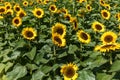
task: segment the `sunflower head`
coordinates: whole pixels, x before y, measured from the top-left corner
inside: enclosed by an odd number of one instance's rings
[[[68,14],[68,10],[66,8],[62,8],[61,10],[60,8],[60,12],[66,14]]]
[[[43,3],[42,0],[37,0],[35,1],[39,4]]]
[[[13,6],[9,3],[5,5],[6,10],[13,8],[11,7]]]
[[[80,30],[77,32],[77,36],[80,42],[81,41],[83,43],[88,43],[92,40],[91,39],[90,35],[82,30]]]
[[[70,20],[70,21],[72,24],[74,30],[77,30],[78,28],[78,22],[76,17],[72,17]]]
[[[104,19],[108,20],[110,17],[110,12],[106,10],[101,10],[101,14]]]
[[[15,27],[19,27],[22,23],[22,19],[19,17],[15,17],[12,19],[12,23]]]
[[[13,13],[14,13],[12,9],[10,9],[6,11],[6,14],[9,15],[13,15]]]
[[[34,16],[38,18],[42,18],[44,14],[44,13],[43,9],[39,8],[36,8],[32,11]]]
[[[0,14],[5,14],[6,10],[7,9],[3,6],[0,6]]]
[[[66,44],[66,40],[60,35],[56,33],[54,34],[52,34],[52,40],[54,44],[60,47],[64,47]]]
[[[66,32],[66,26],[65,25],[60,23],[56,23],[52,28],[52,34],[55,34],[56,33],[62,36],[63,38],[65,36]]]
[[[15,4],[13,8],[15,12],[17,12],[21,10],[21,6],[20,8],[19,4]]]
[[[111,44],[107,44],[97,45],[94,50],[97,51],[103,52],[107,52],[114,51],[120,49],[120,44],[118,43],[109,43]]]
[[[43,3],[45,4],[47,4],[51,1],[49,0],[44,0]]]
[[[100,5],[103,6],[105,5],[105,1],[103,0],[99,0]]]
[[[57,12],[57,8],[56,5],[52,4],[51,6],[50,4],[49,10],[54,13]]]
[[[37,32],[34,28],[30,27],[25,27],[27,28],[23,28],[22,32],[22,36],[26,39],[31,40],[35,39],[36,35],[37,37]]]
[[[96,21],[92,23],[92,29],[97,32],[104,32],[105,30],[105,26],[101,23],[97,21]]]
[[[28,1],[23,1],[23,6],[28,6]]]
[[[101,37],[101,42],[102,40],[103,44],[114,43],[115,43],[117,39],[117,35],[113,32],[112,31],[108,31],[108,32],[103,33]]]
[[[23,10],[19,10],[21,11],[17,12],[16,16],[17,16],[21,18],[25,16],[26,16],[26,12]]]
[[[78,76],[77,72],[76,72],[78,69],[77,65],[72,63],[68,63],[70,64],[66,64],[62,66],[60,71],[63,76],[64,76],[64,80],[72,80],[70,79],[75,80],[76,80],[76,79]]]
[[[91,11],[92,9],[92,8],[89,3],[88,5],[87,3],[86,7],[87,11]]]
[[[71,19],[71,14],[65,14],[64,17],[66,20],[70,21]]]
[[[109,4],[105,4],[104,7],[109,10],[110,10],[111,6]]]

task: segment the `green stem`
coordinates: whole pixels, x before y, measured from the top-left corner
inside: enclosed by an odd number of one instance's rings
[[[110,53],[110,63],[112,66],[112,53]]]

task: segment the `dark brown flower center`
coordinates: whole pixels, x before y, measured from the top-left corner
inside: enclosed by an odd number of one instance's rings
[[[88,38],[87,34],[83,32],[80,34],[80,37],[85,40],[89,39]]]
[[[57,36],[56,37],[55,35],[54,40],[60,44],[62,44],[62,43],[61,39]]]
[[[97,30],[101,30],[102,29],[101,25],[97,24],[96,23],[95,27]]]
[[[15,19],[14,22],[15,24],[19,24],[19,20],[17,19]]]
[[[22,11],[19,15],[19,17],[24,17],[25,15]]]
[[[109,17],[108,16],[107,12],[103,12],[103,16],[105,17]]]
[[[68,69],[67,67],[64,73],[66,77],[71,78],[75,75],[75,71],[72,67],[68,67]]]
[[[63,34],[63,29],[61,28],[60,28],[56,29],[55,33],[56,32],[61,35]]]
[[[0,12],[5,12],[5,10],[6,9],[2,8],[1,7]]]
[[[15,8],[16,11],[20,11],[20,8],[18,7]]]
[[[87,9],[90,10],[90,6],[87,6]]]
[[[104,41],[108,43],[112,42],[113,40],[113,36],[109,35],[107,35],[106,37],[105,35]]]
[[[5,7],[8,9],[10,9],[10,6]]]
[[[37,11],[36,13],[37,15],[41,15],[41,11]]]
[[[53,6],[51,6],[51,10],[54,11],[55,11],[55,7]]]
[[[33,32],[29,31],[26,31],[25,35],[30,38],[33,37]]]

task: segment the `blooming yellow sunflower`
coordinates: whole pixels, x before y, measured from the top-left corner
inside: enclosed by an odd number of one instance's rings
[[[102,19],[103,18],[108,20],[110,17],[110,12],[106,10],[101,10]]]
[[[43,3],[45,4],[47,4],[51,1],[49,0],[44,0]]]
[[[80,42],[81,41],[83,43],[88,43],[92,40],[91,39],[90,35],[82,30],[80,30],[77,32],[77,36]]]
[[[111,6],[108,4],[104,4],[104,7],[109,10],[111,9]]]
[[[56,23],[52,28],[52,34],[55,34],[56,33],[62,36],[63,38],[66,34],[66,26],[65,25],[60,23]]]
[[[108,32],[103,33],[101,37],[101,42],[102,40],[103,44],[114,43],[115,43],[117,39],[117,36],[114,32],[110,31],[106,31]]]
[[[57,12],[57,8],[56,5],[53,4],[49,6],[49,10],[54,13]]]
[[[71,19],[71,14],[65,14],[64,17],[66,20],[70,21]]]
[[[0,14],[5,14],[6,10],[5,6],[0,6]]]
[[[21,10],[17,12],[16,16],[20,17],[21,18],[25,16],[26,16],[26,12],[23,10]]]
[[[21,10],[21,6],[20,8],[19,4],[15,4],[13,7],[14,11],[17,12]]]
[[[60,47],[64,47],[66,44],[66,40],[60,35],[56,33],[54,34],[52,34],[52,40],[54,44]]]
[[[120,49],[120,44],[118,43],[111,43],[109,44],[104,44],[95,46],[95,50],[94,48],[95,51],[105,52],[114,51]]]
[[[60,13],[68,14],[68,9],[64,8],[62,8],[61,10],[60,8]]]
[[[26,1],[23,1],[23,6],[28,6],[28,1],[24,0]]]
[[[91,11],[92,9],[92,8],[89,3],[88,5],[87,3],[86,7],[87,11]]]
[[[23,28],[22,32],[22,36],[26,39],[31,40],[35,39],[36,35],[37,37],[37,32],[34,28],[30,27],[25,27],[27,28]]]
[[[42,18],[44,14],[44,10],[40,8],[36,8],[32,11],[34,16],[38,18]]]
[[[13,15],[14,13],[12,9],[10,9],[6,11],[6,14],[9,15]]]
[[[61,70],[60,71],[63,76],[64,76],[64,80],[76,80],[78,76],[77,69],[78,71],[78,66],[76,64],[70,63],[68,64],[64,64],[66,65],[61,66]]]
[[[19,27],[22,23],[22,19],[19,17],[15,17],[12,19],[12,23],[15,27]]]
[[[104,32],[105,30],[105,26],[101,23],[97,21],[94,21],[92,24],[92,29],[97,32]]]
[[[43,3],[42,0],[37,0],[35,1],[39,4]]]
[[[6,10],[13,8],[11,7],[13,6],[9,3],[5,5]]]
[[[71,23],[74,30],[77,30],[78,28],[78,22],[76,17],[72,17],[70,20]]]
[[[82,3],[88,1],[86,0],[76,0],[77,2]]]
[[[105,1],[103,0],[99,0],[100,5],[103,6],[105,5]]]

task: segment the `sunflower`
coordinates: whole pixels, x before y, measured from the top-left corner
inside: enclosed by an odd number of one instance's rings
[[[110,10],[111,6],[108,4],[104,4],[104,7],[109,10]]]
[[[54,13],[57,12],[57,8],[56,5],[52,4],[51,6],[50,4],[49,10]]]
[[[6,10],[7,9],[3,6],[0,6],[0,14],[5,14]]]
[[[76,64],[70,63],[68,64],[64,64],[66,65],[61,66],[61,70],[60,71],[63,76],[64,76],[64,80],[76,80],[78,76],[78,73],[76,71],[78,70],[78,66]]]
[[[118,43],[109,43],[111,44],[107,44],[97,45],[94,50],[96,51],[105,52],[114,51],[120,49],[120,44]]]
[[[71,19],[71,14],[65,14],[64,17],[66,20],[70,21]]]
[[[105,30],[105,26],[101,23],[97,21],[94,21],[92,24],[92,29],[97,32],[104,32]]]
[[[41,4],[42,2],[42,0],[36,0],[37,3]]]
[[[52,28],[52,34],[55,34],[56,33],[62,36],[63,38],[66,34],[66,26],[65,25],[60,23],[56,23]]]
[[[108,20],[110,17],[110,12],[106,10],[101,10],[101,14],[103,18]]]
[[[102,40],[103,44],[111,43],[115,43],[117,39],[117,35],[113,32],[112,31],[108,31],[108,32],[103,33],[101,37],[101,42]]]
[[[32,14],[38,18],[42,18],[44,14],[44,13],[43,9],[39,8],[35,8],[32,12],[34,13]]]
[[[17,4],[15,4],[13,8],[15,12],[17,12],[21,10],[21,7]]]
[[[6,14],[9,15],[13,15],[13,13],[14,13],[12,9],[10,9],[6,11]]]
[[[54,34],[52,34],[52,40],[54,44],[60,47],[64,47],[66,44],[66,40],[60,35],[56,33]]]
[[[35,39],[36,35],[37,37],[37,32],[34,28],[30,27],[25,27],[27,28],[23,28],[22,32],[22,36],[26,39],[31,40]]]
[[[6,10],[13,8],[12,7],[12,5],[10,3],[5,5]]]
[[[59,10],[61,11],[59,12],[66,14],[68,14],[68,9],[64,8],[63,8]]]
[[[51,1],[49,0],[44,0],[43,3],[45,4],[47,4]]]
[[[28,1],[23,1],[23,6],[28,6]]]
[[[87,3],[86,7],[87,11],[91,11],[92,9],[92,8],[89,3],[88,5]]]
[[[21,11],[17,12],[16,16],[17,16],[21,18],[25,16],[26,16],[26,12],[23,10],[19,10]]]
[[[12,20],[12,24],[17,27],[19,27],[22,23],[22,19],[19,17],[14,17]]]
[[[77,36],[80,42],[81,41],[83,43],[88,43],[92,40],[91,39],[90,35],[82,30],[80,30],[77,32]]]
[[[74,30],[77,30],[78,29],[78,25],[77,18],[76,17],[72,17],[70,20],[71,23]]]
[[[86,2],[86,0],[77,0],[77,2],[81,3]]]
[[[105,1],[103,0],[99,0],[100,5],[103,6],[105,5]]]

